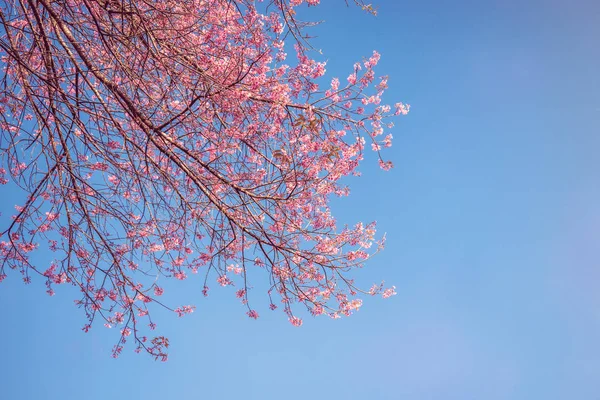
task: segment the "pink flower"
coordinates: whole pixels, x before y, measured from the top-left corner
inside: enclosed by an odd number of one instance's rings
[[[57,217],[58,219],[58,214],[56,213],[46,212],[46,217],[49,222],[54,221]]]
[[[178,308],[177,308],[173,311],[176,312],[178,315],[178,317],[181,317],[185,315],[185,314],[189,314],[193,312],[195,308],[194,306],[183,306]]]
[[[352,85],[356,84],[357,78],[357,77],[356,73],[353,73],[348,76],[347,81]]]
[[[227,267],[227,271],[233,272],[234,274],[238,275],[242,273],[243,270],[244,269],[236,265],[230,265]]]
[[[302,319],[301,319],[297,317],[290,317],[289,320],[291,324],[297,327],[300,327],[302,324],[303,323]]]
[[[108,165],[104,163],[98,162],[95,163],[91,165],[90,164],[90,169],[95,170],[104,171],[108,170]]]
[[[385,138],[383,142],[384,147],[388,148],[392,146],[392,135],[390,134],[388,134]]]
[[[175,278],[179,280],[185,280],[187,277],[185,273],[183,272],[175,272],[174,275]]]
[[[384,291],[382,294],[383,299],[384,298],[388,298],[392,296],[397,294],[395,290],[395,288],[397,287],[393,286],[392,287],[385,290]]]
[[[254,319],[258,319],[259,315],[258,314],[255,310],[251,310],[247,312],[247,314],[250,318]]]
[[[365,67],[368,68],[372,68],[375,66],[376,66],[380,59],[380,55],[377,51],[373,51],[373,55],[371,56],[367,62],[365,62]]]
[[[164,250],[164,246],[160,244],[155,243],[151,245],[150,244],[149,251],[153,252],[156,252]]]
[[[339,85],[340,83],[338,78],[333,78],[331,82],[331,90],[333,91],[337,91],[339,89]]]
[[[185,258],[180,256],[173,260],[172,265],[175,266],[182,266],[184,264],[185,260]]]
[[[233,283],[227,276],[223,275],[217,279],[217,282],[222,286],[233,285]]]
[[[410,109],[410,105],[405,105],[402,103],[396,103],[395,106],[395,115],[407,115]]]
[[[391,170],[389,169],[393,168],[393,164],[391,161],[387,161],[379,160],[379,164],[382,169],[388,171],[386,170]]]
[[[149,297],[141,293],[140,293],[135,297],[139,300],[145,303],[148,303],[152,301],[153,300]]]

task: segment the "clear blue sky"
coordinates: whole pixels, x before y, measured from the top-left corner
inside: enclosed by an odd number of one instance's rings
[[[443,400],[492,399],[600,399],[600,97],[600,3],[592,0],[414,1],[378,0],[379,16],[375,18],[342,6],[344,0],[326,0],[308,14],[328,22],[316,30],[315,46],[323,48],[330,74],[345,78],[353,62],[377,49],[383,56],[377,72],[391,76],[386,100],[412,103],[412,112],[397,123],[390,155],[397,168],[386,174],[373,163],[363,165],[363,177],[351,180],[353,195],[334,204],[340,219],[347,222],[378,220],[380,231],[388,233],[387,249],[358,274],[364,285],[383,279],[397,287],[398,295],[388,300],[367,299],[361,311],[352,317],[335,321],[325,318],[307,319],[301,329],[292,327],[281,312],[269,313],[264,303],[259,321],[250,320],[229,289],[214,289],[208,299],[201,298],[199,280],[189,283],[197,286],[197,312],[185,318],[161,314],[162,329],[173,343],[169,363],[156,362],[127,348],[119,360],[109,358],[116,334],[98,325],[86,335],[80,330],[85,318],[73,305],[73,293],[60,287],[53,299],[45,294],[42,282],[25,287],[14,273],[0,287],[0,399],[12,400],[137,398],[142,399],[426,399]],[[8,193],[2,193],[3,205],[19,202]]]

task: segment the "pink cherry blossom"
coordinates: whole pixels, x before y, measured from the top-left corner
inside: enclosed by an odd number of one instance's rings
[[[181,317],[194,311],[194,306],[173,306],[163,288],[188,283],[208,296],[210,282],[234,287],[250,318],[257,319],[259,307],[280,308],[294,326],[302,325],[298,312],[341,318],[357,311],[362,305],[360,294],[395,295],[395,290],[376,285],[366,292],[352,274],[384,246],[378,242],[374,223],[340,226],[330,208],[332,197],[349,195],[350,176],[358,175],[365,151],[370,145],[382,170],[393,168],[385,153],[392,144],[391,119],[409,113],[409,104],[386,105],[386,91],[394,80],[379,74],[380,53],[358,54],[340,78],[328,75],[326,60],[335,53],[318,54],[307,40],[312,34],[310,21],[301,21],[302,7],[319,7],[320,0],[189,0],[149,0],[141,2],[96,1],[6,0],[0,4],[0,81],[0,184],[9,186],[22,200],[0,232],[0,282],[13,273],[28,284],[39,280],[51,296],[65,284],[77,286],[80,297],[74,301],[86,318],[85,332],[95,323],[115,327],[116,343],[111,354],[117,358],[128,344],[165,362],[170,341],[163,336],[145,336],[157,328],[154,311],[161,307]],[[374,15],[375,8],[361,0],[349,1]],[[253,304],[264,296],[253,295],[264,287],[268,296],[262,306]]]
[[[385,290],[384,291],[382,294],[383,299],[384,298],[388,298],[397,294],[395,290],[395,286],[392,286],[392,287]]]

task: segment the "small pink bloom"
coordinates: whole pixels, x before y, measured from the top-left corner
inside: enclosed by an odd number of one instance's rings
[[[174,277],[179,280],[185,280],[187,277],[185,273],[183,272],[176,272],[175,274],[174,272]]]
[[[379,160],[379,164],[382,169],[388,171],[386,170],[391,170],[389,169],[393,168],[393,163],[390,161],[385,161]]]
[[[217,282],[222,286],[234,285],[233,284],[233,283],[227,276],[223,275],[217,279]]]
[[[383,299],[384,298],[388,298],[392,296],[397,294],[395,290],[395,288],[397,287],[393,286],[392,287],[385,290],[384,291],[382,294]]]

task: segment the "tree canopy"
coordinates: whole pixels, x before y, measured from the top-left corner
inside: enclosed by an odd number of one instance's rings
[[[35,274],[43,278],[50,296],[61,283],[79,287],[82,296],[77,302],[87,317],[85,332],[98,320],[121,331],[112,355],[118,356],[126,342],[165,361],[168,339],[149,333],[157,327],[150,313],[153,307],[165,307],[181,316],[195,310],[191,305],[169,306],[162,281],[167,278],[183,280],[196,273],[202,276],[204,296],[212,286],[232,286],[250,318],[260,317],[253,304],[265,299],[271,309],[281,308],[293,325],[302,325],[301,312],[338,318],[361,307],[360,295],[394,295],[394,288],[376,284],[361,291],[350,274],[383,246],[383,239],[375,240],[375,223],[339,227],[328,206],[332,196],[346,196],[349,192],[341,178],[355,174],[366,147],[374,150],[384,171],[393,166],[379,154],[391,144],[388,118],[408,112],[408,104],[381,105],[388,79],[374,74],[380,55],[376,52],[350,67],[347,79],[325,78],[325,65],[307,41],[306,30],[312,24],[298,20],[297,7],[318,5],[319,0],[120,0],[6,0],[0,4],[0,180],[4,192],[14,191],[26,194],[0,238],[0,282],[14,269],[27,284]],[[266,281],[267,294],[252,293],[253,281]],[[356,4],[373,13],[374,8],[357,0]],[[36,251],[48,262],[32,261]]]

